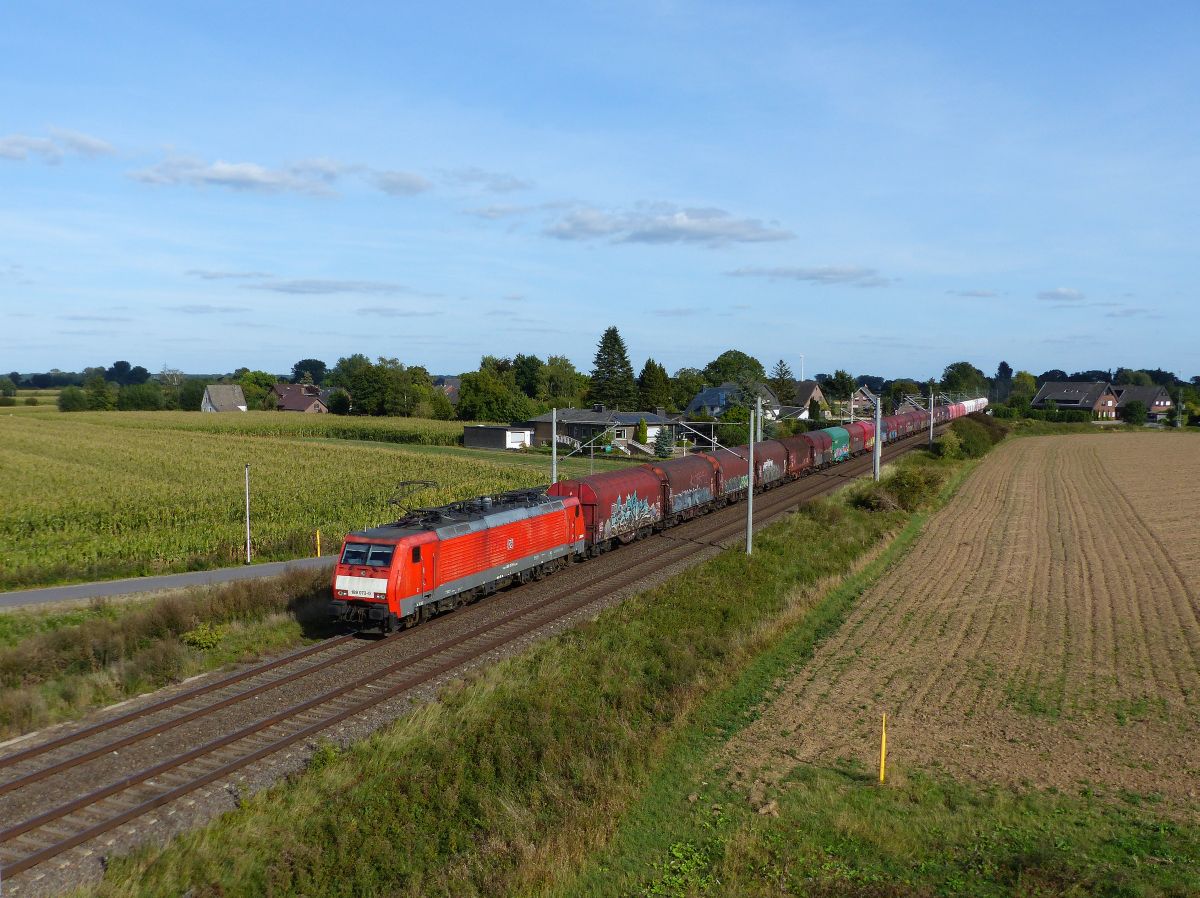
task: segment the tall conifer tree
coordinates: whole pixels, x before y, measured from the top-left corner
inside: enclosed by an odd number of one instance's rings
[[[634,410],[638,402],[638,390],[626,346],[616,327],[612,325],[604,332],[595,354],[590,391],[591,400],[610,408]]]

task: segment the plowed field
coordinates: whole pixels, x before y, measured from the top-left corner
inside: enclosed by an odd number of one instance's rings
[[[983,782],[1077,789],[1084,785],[1150,797],[1171,814],[1189,813],[1200,804],[1200,453],[1200,439],[1174,434],[1112,434],[1013,440],[1003,445],[972,474],[949,506],[933,517],[913,549],[862,598],[846,621],[728,749],[733,776],[754,793],[765,793],[796,764],[856,761],[870,771],[878,765],[880,714],[888,712],[889,762],[901,770],[936,767]]]

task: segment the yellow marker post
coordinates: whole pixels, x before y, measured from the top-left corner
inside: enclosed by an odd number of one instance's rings
[[[316,554],[319,558],[321,554],[321,540],[320,531],[318,528],[316,531]]]
[[[882,785],[885,781],[887,746],[886,725],[886,712],[882,716],[882,728],[881,741],[880,764],[879,781]]]

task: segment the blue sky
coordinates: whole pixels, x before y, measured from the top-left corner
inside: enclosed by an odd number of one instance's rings
[[[422,4],[7,2],[0,56],[0,370],[76,369],[122,358],[151,369],[221,372],[244,366],[284,372],[300,357],[393,356],[443,374],[475,368],[480,354],[565,354],[587,370],[603,327],[618,325],[637,369],[649,355],[673,369],[704,364],[729,347],[816,371],[927,376],[964,357],[991,374],[1000,360],[1034,371],[1130,365],[1200,375],[1196,292],[1200,143],[1200,7],[1187,3],[736,3]]]

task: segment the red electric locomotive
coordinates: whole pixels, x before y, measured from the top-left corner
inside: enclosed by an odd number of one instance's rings
[[[383,632],[410,625],[485,595],[508,583],[537,579],[567,564],[571,557],[585,551],[585,530],[579,502],[575,498],[547,495],[541,490],[522,490],[414,512],[393,523],[348,534],[345,540],[333,576],[333,611],[337,619],[359,629],[378,628]]]

